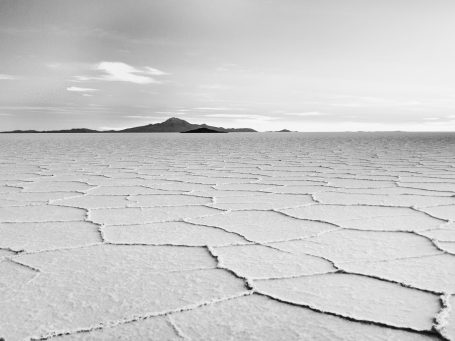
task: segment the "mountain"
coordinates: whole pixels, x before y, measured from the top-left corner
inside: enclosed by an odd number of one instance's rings
[[[204,127],[200,128],[199,128],[191,130],[180,132],[183,133],[227,133],[226,131],[222,131],[211,129]]]
[[[201,128],[205,128],[222,132],[257,132],[253,129],[249,128],[227,128],[210,126],[205,124],[193,124],[186,121],[178,118],[172,117],[163,122],[159,123],[125,129],[118,132],[152,132],[156,133],[163,132],[182,132],[196,129]]]
[[[106,133],[104,132],[115,133],[119,132],[128,133],[148,133],[181,132],[203,128],[204,128],[221,132],[256,132],[256,130],[249,128],[231,128],[215,127],[204,124],[193,124],[179,118],[172,117],[161,123],[151,124],[119,130],[100,131],[84,128],[79,128],[60,130],[39,131],[33,130],[18,130],[2,132],[0,133]]]
[[[1,133],[99,133],[100,131],[84,128],[72,128],[74,129],[58,130],[41,131],[33,130],[19,130],[0,132]]]

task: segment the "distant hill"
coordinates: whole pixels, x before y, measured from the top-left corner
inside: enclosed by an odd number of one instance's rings
[[[201,128],[205,128],[222,132],[257,132],[253,129],[249,128],[227,128],[210,126],[205,124],[193,124],[186,121],[178,118],[172,117],[163,122],[159,123],[125,129],[118,132],[152,132],[156,133],[163,132],[182,132],[196,129]]]
[[[227,133],[227,131],[222,131],[211,129],[204,127],[200,128],[199,128],[186,131],[180,132],[183,133]]]
[[[203,128],[220,132],[256,132],[256,130],[249,128],[231,128],[215,127],[204,124],[193,124],[178,118],[172,117],[163,122],[119,130],[100,131],[84,128],[80,128],[60,130],[36,131],[38,130],[18,130],[2,132],[3,133],[103,133],[108,132],[113,133],[117,132],[128,133],[157,133],[180,132],[184,132],[201,128]]]
[[[19,130],[0,132],[1,133],[99,133],[100,131],[84,128],[72,128],[74,129],[58,130],[41,131],[33,130]],[[111,132],[113,131],[108,131]]]

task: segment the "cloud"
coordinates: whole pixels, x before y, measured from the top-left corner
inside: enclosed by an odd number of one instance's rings
[[[303,116],[301,117],[308,116],[318,116],[325,115],[324,113],[313,111],[315,112],[292,112],[284,113],[284,115],[297,116]]]
[[[155,68],[150,67],[146,66],[148,67],[145,67],[145,73],[150,75],[159,76],[164,75],[168,75],[170,74],[163,71],[159,70]]]
[[[216,111],[221,111],[238,110],[245,110],[242,108],[238,108],[220,107],[196,107],[198,108],[193,108],[193,110],[199,110]]]
[[[17,77],[12,75],[4,74],[0,74],[0,80],[14,80],[19,78]]]
[[[157,83],[157,81],[151,77],[147,76],[147,71],[141,70],[127,64],[120,62],[100,62],[96,68],[98,70],[103,71],[107,74],[103,76],[102,75],[102,79],[110,81],[121,81],[134,83],[139,84],[144,84]]]
[[[65,89],[68,91],[73,92],[89,92],[98,91],[98,89],[90,88],[85,88],[72,86]]]
[[[263,115],[247,114],[207,114],[209,115],[204,115],[204,117],[219,118],[231,118],[240,119],[259,120],[276,120],[280,118],[276,117],[272,117]]]
[[[99,75],[90,76],[86,75],[73,76],[73,81],[80,82],[93,80],[104,81],[113,81],[128,82],[138,84],[144,84],[161,83],[151,76],[161,76],[166,75],[169,73],[147,66],[142,68],[138,68],[122,62],[111,62],[103,61],[93,66],[92,70],[103,73]]]

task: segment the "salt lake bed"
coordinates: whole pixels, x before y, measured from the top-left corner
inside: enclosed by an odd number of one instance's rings
[[[4,134],[0,136],[0,336],[7,340],[408,340],[455,340],[455,133],[263,133],[193,134],[105,134]]]

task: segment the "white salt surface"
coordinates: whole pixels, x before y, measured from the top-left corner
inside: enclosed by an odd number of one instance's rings
[[[0,134],[0,338],[7,340],[346,340],[455,340],[455,135],[390,133],[322,134],[233,133],[212,135],[170,134]]]

